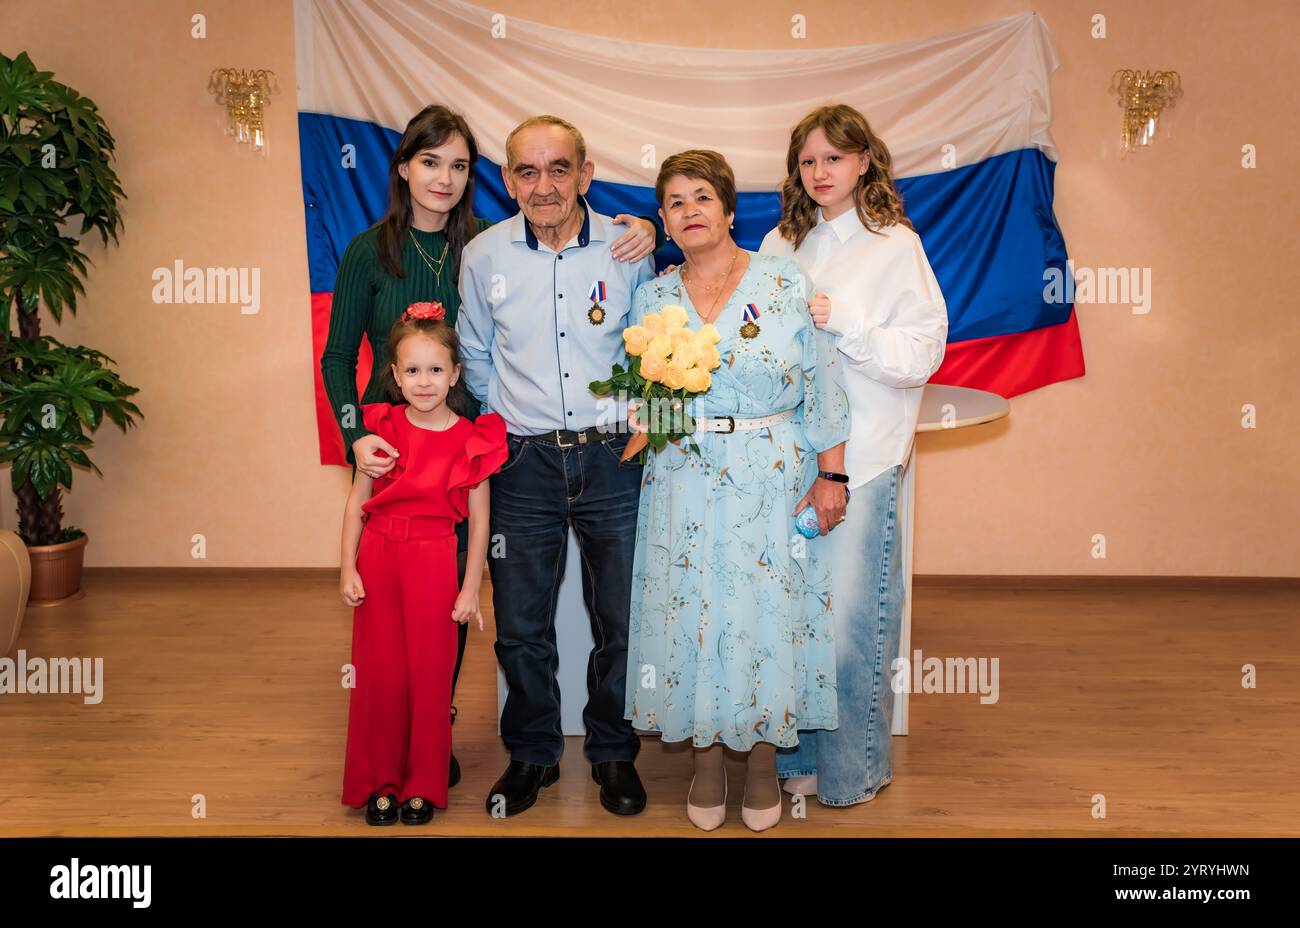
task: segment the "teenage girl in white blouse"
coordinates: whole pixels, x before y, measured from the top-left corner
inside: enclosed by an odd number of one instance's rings
[[[867,801],[892,780],[892,662],[898,653],[903,595],[901,552],[896,516],[902,469],[910,454],[924,384],[942,362],[947,334],[946,305],[919,238],[905,214],[893,181],[889,151],[858,110],[842,104],[815,109],[791,131],[780,224],[765,237],[760,252],[794,256],[817,290],[808,300],[814,324],[836,336],[851,410],[851,431],[844,458],[851,498],[843,521],[829,536],[840,727],[834,730],[801,732],[798,747],[778,751],[778,773],[790,793],[816,796],[825,805],[845,806]]]

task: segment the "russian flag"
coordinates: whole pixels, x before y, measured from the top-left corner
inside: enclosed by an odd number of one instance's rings
[[[319,372],[337,266],[348,242],[385,212],[387,165],[407,120],[429,102],[441,102],[467,117],[478,142],[475,213],[495,222],[517,211],[501,180],[505,136],[522,119],[545,112],[563,116],[580,129],[597,172],[587,199],[602,214],[655,215],[654,179],[663,157],[693,147],[723,152],[736,174],[739,193],[734,236],[741,246],[754,250],[778,220],[788,132],[813,107],[830,102],[848,103],[863,111],[890,148],[906,211],[920,236],[946,299],[950,325],[945,360],[931,382],[981,388],[1008,397],[1084,374],[1081,341],[1072,305],[1048,300],[1046,277],[1068,273],[1066,247],[1052,210],[1055,149],[1050,136],[1050,75],[1057,63],[1046,25],[1035,13],[1022,14],[948,36],[899,43],[822,49],[725,50],[678,48],[613,40],[518,20],[457,0],[295,0],[301,161],[311,288],[318,428],[322,463],[344,464],[344,451]],[[370,354],[364,341],[358,367],[358,390],[368,381]],[[671,244],[655,256],[660,266],[682,260]]]

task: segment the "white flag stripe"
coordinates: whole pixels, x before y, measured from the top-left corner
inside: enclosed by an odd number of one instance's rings
[[[1046,23],[1035,13],[1021,14],[947,36],[882,45],[790,50],[715,50],[626,42],[506,18],[504,38],[493,38],[493,11],[454,0],[295,0],[300,110],[365,120],[400,131],[412,115],[430,102],[444,103],[467,117],[484,155],[501,164],[507,133],[525,117],[549,112],[567,119],[581,129],[600,180],[650,186],[664,157],[687,148],[714,148],[728,157],[741,190],[771,190],[782,180],[789,130],[816,104],[844,101],[861,109],[891,148],[898,177],[932,173],[1032,146],[1054,159],[1049,80],[1057,62]],[[642,166],[646,146],[653,146],[653,167]]]

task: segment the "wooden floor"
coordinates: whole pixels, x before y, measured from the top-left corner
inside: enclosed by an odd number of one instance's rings
[[[351,612],[338,600],[336,575],[328,571],[88,570],[83,601],[56,609],[29,609],[19,644],[31,657],[101,656],[104,660],[104,701],[86,706],[79,695],[0,695],[0,835],[654,835],[711,837],[750,834],[739,821],[740,794],[731,796],[728,824],[705,836],[686,821],[684,799],[690,778],[691,754],[681,746],[645,739],[638,766],[650,796],[643,815],[620,819],[600,807],[579,739],[569,739],[559,781],[530,812],[496,821],[484,812],[484,796],[507,760],[496,734],[490,596],[486,632],[472,631],[457,698],[456,750],[465,779],[452,791],[450,807],[431,826],[370,829],[339,801],[347,700],[339,668],[349,659]],[[895,738],[894,782],[872,802],[840,810],[809,802],[806,819],[785,818],[780,826],[760,836],[1220,834],[1221,835],[1300,835],[1300,595],[1295,589],[1089,586],[1075,589],[942,586],[917,580],[913,645],[928,656],[999,657],[1000,699],[995,705],[980,705],[977,695],[914,694],[911,705],[911,735]],[[1257,667],[1258,688],[1241,687],[1243,664]],[[206,818],[192,817],[192,796],[206,797]],[[1105,796],[1106,818],[1092,818],[1093,796]]]

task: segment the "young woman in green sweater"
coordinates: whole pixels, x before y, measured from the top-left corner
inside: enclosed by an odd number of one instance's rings
[[[465,119],[441,104],[426,106],[409,121],[391,160],[389,170],[389,204],[386,214],[374,225],[357,235],[346,249],[337,271],[328,336],[321,360],[324,387],[342,435],[349,463],[374,479],[389,472],[396,449],[363,427],[360,405],[382,401],[382,374],[391,362],[384,356],[389,331],[413,302],[441,302],[448,322],[454,326],[461,302],[457,287],[460,252],[473,236],[493,223],[473,216],[474,170],[478,155],[475,139]],[[634,262],[641,260],[663,242],[657,225],[649,218],[618,215],[615,221],[632,227],[611,246],[617,259]],[[369,341],[373,358],[370,378],[362,396],[357,396],[356,369],[362,336]],[[463,583],[468,540],[465,522],[457,526],[458,584]],[[468,626],[460,625],[452,695],[463,659]],[[460,780],[459,766],[453,754],[449,772],[450,786]],[[479,404],[469,396],[469,419],[477,418]]]

